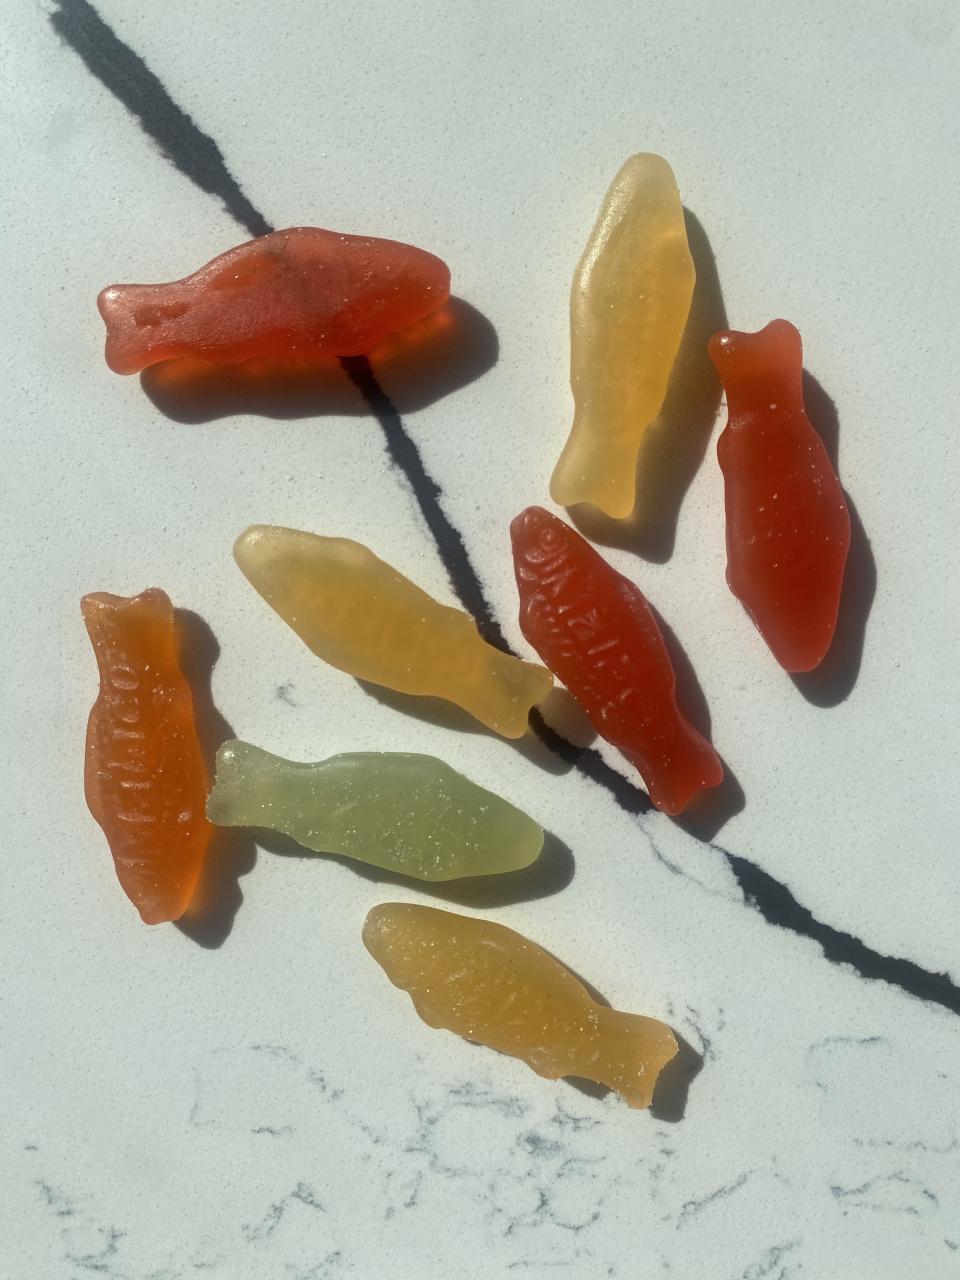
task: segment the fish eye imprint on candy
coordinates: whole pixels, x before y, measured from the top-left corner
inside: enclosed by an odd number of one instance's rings
[[[240,535],[234,546],[235,561],[252,585],[319,658],[350,675],[406,694],[439,697],[460,706],[489,728],[507,738],[519,738],[527,731],[530,709],[548,695],[554,680],[545,668],[505,653],[482,640],[473,619],[461,610],[442,605],[360,543],[272,526],[253,526]]]
[[[228,741],[217,752],[215,783],[207,804],[207,815],[216,825],[267,828],[282,832],[315,852],[343,855],[404,875],[431,882],[517,871],[534,863],[543,848],[543,831],[533,820],[500,797],[478,786],[435,757],[410,753],[345,753],[313,764],[288,761],[243,741]]]
[[[420,248],[385,239],[342,234],[312,227],[298,227],[270,233],[223,253],[187,277],[169,283],[112,285],[101,291],[97,303],[107,329],[105,358],[112,371],[130,375],[162,361],[190,355],[221,364],[238,364],[251,359],[318,356],[343,357],[369,354],[383,339],[425,318],[448,302],[450,291],[450,271],[440,259]]]
[[[384,903],[370,909],[363,928],[363,943],[394,985],[408,992],[419,1015],[430,1027],[446,1030],[524,1061],[538,1074],[550,1080],[570,1076],[590,1079],[617,1092],[634,1108],[649,1107],[659,1073],[679,1052],[672,1029],[656,1019],[611,1009],[594,1001],[579,980],[551,955],[526,937],[494,922],[409,903]]]
[[[131,599],[99,592],[83,596],[81,608],[99,668],[100,690],[89,716],[85,757],[85,790],[88,807],[107,837],[119,882],[147,925],[177,920],[190,905],[214,829],[204,814],[209,779],[196,729],[192,694],[179,665],[179,636],[172,604],[164,592],[152,588]]]

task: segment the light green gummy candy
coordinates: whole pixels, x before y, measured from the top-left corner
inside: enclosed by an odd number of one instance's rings
[[[315,763],[291,762],[242,741],[225,742],[217,752],[215,784],[207,802],[207,816],[217,825],[262,827],[280,831],[313,851],[342,854],[391,871],[430,881],[515,871],[533,863],[542,849],[543,831],[531,818],[498,796],[474,784],[441,761],[430,756],[410,753],[346,753]]]

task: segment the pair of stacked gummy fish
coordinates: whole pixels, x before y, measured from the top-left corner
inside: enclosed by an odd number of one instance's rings
[[[147,924],[177,919],[190,905],[215,824],[280,830],[311,850],[341,854],[426,881],[510,872],[532,864],[542,851],[543,832],[531,818],[430,756],[399,753],[345,754],[313,764],[288,762],[240,740],[220,746],[212,792],[196,730],[191,690],[179,667],[177,622],[169,597],[154,588],[130,599],[95,592],[81,602],[102,679],[88,727],[85,782],[88,805],[109,840],[121,884]],[[587,712],[596,730],[638,769],[657,808],[674,815],[724,776],[720,758],[676,706],[674,673],[654,615],[639,589],[612,569],[566,522],[535,506],[510,525],[523,634],[550,670],[486,644],[469,615],[441,604],[356,541],[267,526],[250,527],[235,543],[235,560],[256,590],[320,658],[345,672],[408,694],[446,698],[506,738],[519,738],[557,676]],[[446,304],[450,271],[432,254],[393,242],[298,228],[269,234],[225,253],[186,279],[169,284],[110,286],[98,299],[107,328],[106,361],[119,374],[188,355],[225,365],[363,355]],[[802,406],[800,334],[779,319],[757,334],[719,332],[708,347],[726,391],[729,420],[717,447],[725,482],[729,584],[786,670],[809,670],[825,656],[834,632],[849,538],[849,517],[830,461]],[[576,409],[572,432],[552,478],[551,495],[559,505],[589,502],[614,518],[631,513],[639,443],[661,407],[688,313],[695,279],[674,173],[661,157],[638,154],[625,163],[609,190],[574,280],[572,295],[572,380]],[[536,944],[499,924],[418,905],[393,903],[373,907],[364,924],[363,943],[426,1021],[525,1060],[542,1077],[588,1077],[617,1091],[633,1106],[648,1106],[658,1074],[678,1050],[673,1033],[663,1022],[599,1006],[570,972]]]

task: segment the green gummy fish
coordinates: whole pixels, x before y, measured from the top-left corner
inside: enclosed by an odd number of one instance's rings
[[[224,742],[217,754],[215,784],[207,802],[207,815],[216,825],[263,827],[282,832],[310,850],[344,855],[391,871],[431,882],[515,871],[534,863],[543,846],[543,831],[531,818],[498,796],[483,789],[434,757],[410,753],[344,753],[316,763],[291,762],[241,740]]]

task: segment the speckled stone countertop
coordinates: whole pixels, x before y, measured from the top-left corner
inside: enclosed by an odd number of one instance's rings
[[[760,4],[372,3],[347,8],[317,2],[41,0],[5,12],[0,140],[6,320],[1,352],[4,629],[0,945],[0,1276],[18,1280],[370,1280],[482,1280],[503,1276],[700,1280],[926,1280],[960,1274],[960,910],[957,886],[956,264],[958,256],[955,5]],[[681,186],[699,278],[692,321],[639,520],[594,532],[616,567],[641,585],[678,640],[682,697],[731,770],[719,799],[678,823],[650,810],[633,774],[558,702],[544,713],[558,736],[498,741],[461,716],[372,691],[317,662],[252,592],[229,555],[234,536],[252,521],[360,539],[442,600],[463,605],[522,652],[506,526],[522,505],[547,501],[547,479],[569,425],[567,295],[573,268],[612,173],[637,150],[666,154]],[[205,727],[302,760],[346,750],[426,750],[525,808],[550,831],[541,866],[482,889],[429,893],[328,859],[257,850],[241,833],[218,848],[216,897],[202,919],[147,930],[117,888],[107,848],[82,799],[82,742],[97,675],[77,607],[85,590],[135,591],[161,585],[192,618],[193,666]],[[110,281],[173,279],[265,227],[303,223],[407,240],[451,263],[458,320],[433,362],[335,381],[245,394],[219,381],[192,398],[106,370],[95,294]],[[793,681],[779,670],[724,582],[722,487],[713,447],[723,408],[702,345],[716,327],[755,329],[783,314],[804,334],[809,414],[836,453],[856,520],[837,651],[818,676]],[[614,1096],[537,1078],[520,1063],[426,1028],[361,948],[360,925],[371,904],[395,898],[445,903],[502,920],[558,954],[616,1006],[667,1019],[685,1042],[649,1113],[631,1112]]]

